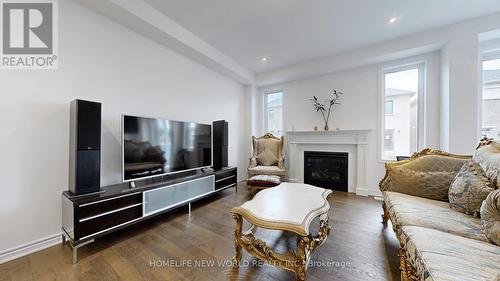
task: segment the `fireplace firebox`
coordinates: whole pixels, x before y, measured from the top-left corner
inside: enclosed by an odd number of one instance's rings
[[[348,153],[334,152],[304,151],[304,183],[305,183],[328,189],[343,191],[348,192]]]

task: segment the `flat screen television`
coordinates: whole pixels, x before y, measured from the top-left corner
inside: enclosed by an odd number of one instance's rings
[[[162,119],[123,115],[122,120],[122,171],[123,181],[130,181],[134,180],[207,167],[212,166],[212,130],[211,125]]]

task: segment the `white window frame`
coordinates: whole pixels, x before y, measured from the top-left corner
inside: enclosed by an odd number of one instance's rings
[[[378,158],[379,162],[384,163],[390,161],[394,161],[394,159],[390,159],[384,158],[384,152],[385,118],[386,117],[385,110],[385,75],[388,74],[417,68],[419,73],[418,90],[418,108],[417,117],[418,121],[417,134],[417,151],[425,147],[425,127],[426,83],[426,60],[419,60],[417,61],[411,61],[396,63],[391,63],[385,64],[379,67],[379,80],[378,103],[378,120],[379,124],[378,129]]]
[[[482,117],[483,109],[482,105],[483,99],[483,62],[487,60],[500,59],[500,39],[493,39],[491,40],[481,41],[479,45],[479,62],[477,66],[478,83],[477,108],[477,131],[476,133],[478,142],[481,139],[482,127]]]
[[[281,93],[282,95],[282,115],[281,113],[282,126],[281,130],[282,134],[281,135],[283,136],[285,132],[284,131],[285,124],[284,123],[284,93],[282,89],[274,89],[276,90],[268,91],[264,92],[264,121],[264,133],[268,133],[269,132],[268,127],[268,96],[271,94]]]
[[[483,75],[483,65],[484,61],[500,59],[500,47],[493,50],[486,50],[485,51],[484,46],[481,51],[481,58],[479,68],[479,72],[478,76],[480,77],[479,81],[478,102],[478,131],[477,135],[478,141],[482,138],[482,128],[483,122],[482,118],[483,114],[483,105],[482,107],[483,99],[483,92],[484,88]]]

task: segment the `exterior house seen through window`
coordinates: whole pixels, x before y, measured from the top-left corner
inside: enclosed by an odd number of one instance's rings
[[[282,110],[283,100],[283,92],[277,92],[269,93],[265,95],[265,107],[266,115],[265,113],[266,118],[265,123],[267,132],[279,137],[283,134]]]
[[[483,60],[483,80],[482,103],[482,118],[481,137],[485,137],[497,139],[500,139],[500,59]]]
[[[400,69],[384,71],[383,79],[384,87],[383,113],[382,146],[382,160],[395,160],[397,156],[409,156],[416,152],[418,147],[418,105],[420,82],[419,76],[420,68],[417,64],[417,66]]]

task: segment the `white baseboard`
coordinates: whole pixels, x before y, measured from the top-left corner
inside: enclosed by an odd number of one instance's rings
[[[62,242],[61,232],[57,234],[54,234],[19,246],[8,249],[0,253],[0,264],[13,260],[32,253],[42,250],[55,245]]]
[[[378,197],[382,196],[381,192],[378,190],[369,189],[365,188],[358,188],[360,187],[356,188],[356,195],[365,196],[378,196]]]

